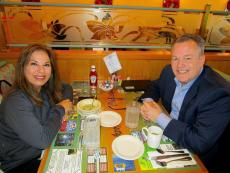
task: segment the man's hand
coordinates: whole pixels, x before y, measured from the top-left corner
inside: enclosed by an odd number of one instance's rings
[[[152,121],[152,122],[156,120],[160,114],[161,113],[163,112],[161,108],[156,102],[152,101],[145,101],[147,102],[142,102],[144,103],[141,107],[141,113],[144,119],[147,120]]]

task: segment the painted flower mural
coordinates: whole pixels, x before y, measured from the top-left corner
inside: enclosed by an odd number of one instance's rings
[[[34,11],[22,10],[18,9],[16,10],[11,10],[7,11],[7,15],[6,20],[8,23],[10,27],[11,25],[12,33],[8,36],[12,39],[18,40],[22,40],[22,42],[25,42],[32,41],[30,42],[43,41],[45,40],[51,35],[45,31],[42,25],[42,20],[39,20],[36,15],[32,15]]]
[[[92,32],[93,32],[93,37],[92,35],[91,39],[98,40],[116,40],[118,38],[116,34],[120,33],[122,31],[124,26],[123,25],[119,25],[119,22],[115,22],[117,21],[113,19],[109,13],[108,13],[103,17],[102,21],[95,20],[91,20],[86,22],[89,30]]]
[[[138,30],[132,31],[126,34],[122,37],[122,41],[123,40],[127,37],[131,35],[134,35],[134,39],[133,37],[132,40],[133,42],[137,41],[142,38],[146,39],[144,40],[148,42],[153,40],[156,39],[157,35],[158,37],[158,32],[159,32],[161,28],[159,27],[148,27],[140,26],[139,25]]]
[[[64,40],[67,36],[66,32],[71,28],[73,28],[77,30],[80,35],[81,40],[83,41],[84,39],[81,32],[80,28],[76,26],[67,26],[64,24],[60,23],[58,19],[54,21],[51,21],[51,24],[47,26],[50,28],[51,28],[51,32],[55,37],[55,39],[60,40]]]
[[[179,31],[176,25],[175,26],[175,21],[173,17],[165,15],[162,15],[161,17],[166,20],[165,23],[165,25],[161,26],[148,26],[150,27],[140,26],[139,25],[138,30],[132,31],[131,31],[123,36],[122,39],[123,40],[127,37],[131,35],[135,36],[134,37],[131,41],[135,42],[141,39],[143,40],[144,38],[145,42],[150,42],[155,41],[158,39],[165,39],[165,44],[171,44],[176,38],[179,34]],[[184,31],[181,32],[184,33]]]

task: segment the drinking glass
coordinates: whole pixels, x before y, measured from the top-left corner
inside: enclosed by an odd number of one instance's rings
[[[128,102],[126,106],[126,112],[125,123],[128,128],[137,128],[139,123],[140,108],[140,104],[136,101],[130,101],[132,102]]]

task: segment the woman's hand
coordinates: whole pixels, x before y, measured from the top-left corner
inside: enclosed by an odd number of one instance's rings
[[[73,106],[72,102],[68,99],[64,100],[63,100],[57,104],[60,105],[65,109],[65,113],[66,115],[71,112],[73,111]]]
[[[152,122],[156,120],[160,114],[161,113],[163,112],[161,108],[156,102],[152,101],[146,101],[141,107],[141,113],[144,119],[147,120],[152,121]]]

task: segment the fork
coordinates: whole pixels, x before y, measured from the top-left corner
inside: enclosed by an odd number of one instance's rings
[[[185,157],[171,160],[167,161],[160,161],[156,160],[156,163],[161,166],[163,167],[167,166],[168,163],[176,161],[189,161],[193,159],[189,156],[187,157]]]
[[[159,148],[157,148],[156,151],[162,154],[163,154],[167,152],[180,153],[185,153],[184,150],[171,150],[165,151]]]

